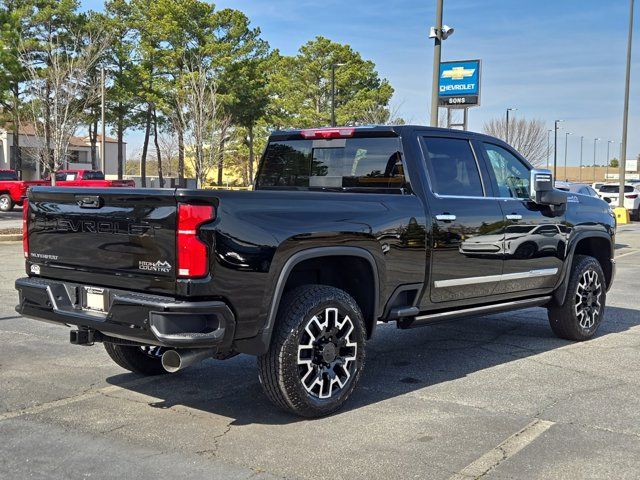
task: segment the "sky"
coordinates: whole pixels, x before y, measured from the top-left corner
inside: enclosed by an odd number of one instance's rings
[[[542,119],[552,129],[554,120],[562,119],[558,145],[559,157],[564,155],[564,132],[572,132],[568,146],[568,163],[578,165],[580,152],[580,137],[584,137],[584,163],[593,161],[594,137],[603,139],[596,146],[597,163],[605,163],[608,139],[614,141],[610,148],[610,157],[618,157],[621,139],[629,0],[444,0],[444,23],[455,28],[455,33],[443,43],[442,60],[482,59],[481,106],[469,110],[469,130],[481,131],[485,120],[504,115],[506,108],[516,108],[515,116]],[[243,11],[272,47],[290,55],[295,54],[301,45],[320,35],[337,42],[349,44],[365,58],[374,62],[380,75],[389,80],[395,90],[392,105],[407,122],[428,125],[433,51],[433,41],[428,38],[428,28],[434,24],[436,0],[220,0],[215,3],[217,8],[234,8]],[[635,158],[640,152],[640,8],[636,7],[631,92],[628,158]],[[140,131],[127,134],[129,156],[137,151],[141,142]],[[102,9],[102,0],[84,0],[83,9]]]

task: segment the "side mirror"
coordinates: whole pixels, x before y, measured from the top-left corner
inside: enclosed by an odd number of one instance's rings
[[[567,200],[567,196],[566,193],[554,188],[553,176],[551,171],[546,169],[532,169],[530,175],[530,199],[537,204],[546,205],[554,205],[556,206],[566,204]]]

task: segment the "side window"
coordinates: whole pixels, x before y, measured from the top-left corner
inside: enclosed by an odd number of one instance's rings
[[[484,147],[488,157],[491,169],[493,170],[497,183],[499,191],[499,197],[529,198],[530,188],[530,173],[528,168],[516,157],[511,153],[505,149],[496,145],[484,143]]]
[[[483,197],[484,193],[477,163],[468,140],[457,139],[424,137],[427,154],[427,167],[433,192],[440,195],[465,196],[472,196]]]

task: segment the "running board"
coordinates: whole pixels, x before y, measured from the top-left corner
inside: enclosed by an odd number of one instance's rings
[[[521,300],[518,300],[495,304],[461,309],[459,310],[447,311],[422,315],[411,318],[398,318],[397,325],[399,329],[407,329],[414,328],[461,317],[474,316],[534,307],[543,306],[551,300],[552,296],[545,296]]]

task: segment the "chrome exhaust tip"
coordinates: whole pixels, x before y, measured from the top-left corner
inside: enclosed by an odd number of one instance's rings
[[[163,353],[161,360],[162,365],[165,370],[170,373],[175,373],[214,355],[216,351],[215,349],[204,348],[202,349],[190,349],[168,350]]]

